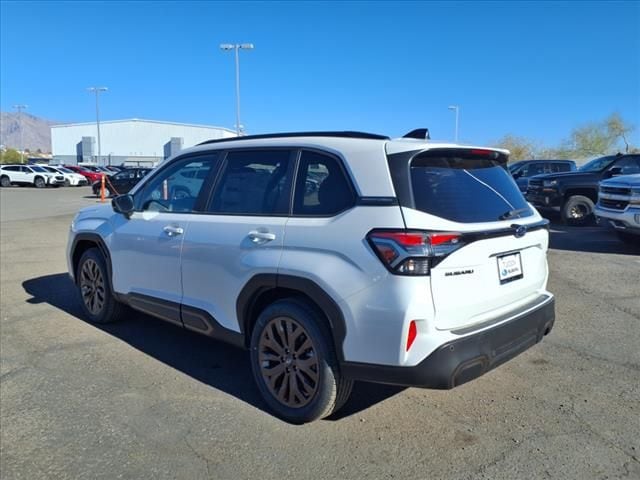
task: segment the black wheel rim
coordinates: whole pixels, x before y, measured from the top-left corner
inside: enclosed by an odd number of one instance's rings
[[[314,398],[318,389],[319,377],[319,368],[315,345],[308,333],[297,321],[288,317],[279,317],[270,321],[262,332],[258,343],[258,359],[262,380],[273,397],[283,404],[289,407],[298,408],[305,406]]]
[[[98,315],[103,309],[105,302],[105,288],[103,274],[98,264],[93,259],[88,259],[82,265],[80,277],[80,289],[84,305],[92,315]]]

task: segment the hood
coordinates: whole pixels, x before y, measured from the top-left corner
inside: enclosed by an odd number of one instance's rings
[[[75,218],[75,222],[80,221],[84,221],[93,219],[97,219],[102,220],[109,219],[114,213],[111,202],[102,204],[98,204],[85,207],[79,210]]]
[[[596,177],[600,177],[601,172],[587,172],[573,171],[575,172],[570,172],[554,173],[537,175],[531,178],[548,180],[569,178],[572,179],[580,179],[582,178],[587,179]]]
[[[627,175],[618,176],[602,181],[601,185],[607,186],[622,185],[630,187],[640,187],[640,174],[633,174]]]

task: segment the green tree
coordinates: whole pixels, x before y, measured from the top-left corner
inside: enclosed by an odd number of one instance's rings
[[[21,163],[21,155],[17,150],[13,149],[8,149],[5,151],[0,151],[0,163],[4,164]]]
[[[634,130],[634,126],[623,120],[621,116],[617,113],[613,113],[603,121],[589,124],[574,129],[571,134],[569,142],[574,152],[576,158],[586,158],[615,153],[621,150],[623,142],[625,152],[629,152],[629,145],[626,136]]]

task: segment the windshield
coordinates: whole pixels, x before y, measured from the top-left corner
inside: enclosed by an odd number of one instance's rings
[[[515,163],[508,166],[509,171],[513,174],[514,173],[522,167],[522,165],[519,161],[518,163]]]
[[[424,212],[457,222],[489,222],[531,216],[533,212],[528,205],[510,174],[499,161],[489,158],[482,158],[457,152],[451,156],[439,155],[420,155],[414,158],[411,164],[411,178],[415,207]]]
[[[57,167],[57,170],[64,173],[74,173],[74,172],[64,167]]]
[[[49,173],[44,168],[37,166],[31,166],[31,168],[33,171],[40,172]]]
[[[578,171],[585,172],[598,172],[608,167],[616,158],[616,156],[606,156],[595,159],[580,167]]]

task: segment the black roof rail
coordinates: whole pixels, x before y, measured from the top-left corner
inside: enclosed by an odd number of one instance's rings
[[[263,134],[243,136],[225,138],[221,139],[216,139],[205,141],[197,145],[204,145],[224,142],[246,140],[280,138],[295,137],[326,137],[349,138],[383,140],[391,140],[388,136],[356,131],[314,131],[310,132],[295,132],[281,133]]]

